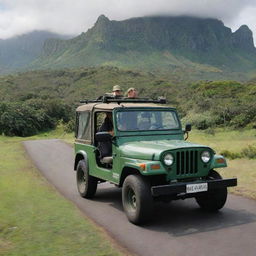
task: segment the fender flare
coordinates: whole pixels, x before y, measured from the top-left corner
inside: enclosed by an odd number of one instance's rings
[[[88,158],[87,153],[84,151],[81,150],[77,152],[74,163],[74,170],[75,172],[79,161],[84,159],[86,163],[88,169],[88,160],[87,162]]]

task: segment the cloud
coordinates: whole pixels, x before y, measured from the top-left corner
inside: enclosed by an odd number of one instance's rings
[[[96,22],[98,15],[105,14],[109,19],[116,20],[121,20],[133,17],[152,15],[189,15],[201,17],[205,17],[218,18],[234,30],[244,24],[248,25],[256,36],[256,16],[254,15],[256,8],[256,1],[254,0],[195,0],[108,0],[15,0],[0,0],[0,38],[6,38],[32,31],[33,30],[51,30],[49,31],[65,34],[78,34],[86,31]]]

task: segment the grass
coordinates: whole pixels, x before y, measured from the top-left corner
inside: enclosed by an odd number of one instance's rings
[[[40,256],[49,255],[53,256],[62,255],[69,256],[90,255],[121,255],[125,254],[118,247],[113,244],[103,230],[95,226],[92,222],[82,215],[76,207],[58,194],[54,188],[50,186],[47,182],[32,165],[28,159],[21,144],[22,138],[9,138],[0,136],[0,157],[1,155],[0,167],[0,255],[7,256],[19,256],[26,255]],[[57,133],[60,137],[59,130],[54,132],[40,135],[32,139],[54,137]],[[62,134],[62,137],[70,140],[73,135],[68,135]]]
[[[226,178],[233,177],[237,177],[238,181],[238,186],[233,188],[230,188],[230,191],[235,194],[247,197],[252,199],[256,199],[256,190],[255,186],[256,182],[256,160],[244,159],[237,159],[235,160],[230,160],[228,163],[228,167],[220,171],[221,175]]]
[[[26,140],[33,139],[59,139],[63,140],[68,143],[71,144],[73,144],[75,139],[74,134],[75,133],[68,133],[64,131],[64,126],[61,124],[59,124],[56,129],[48,132],[40,133],[39,135],[33,136],[29,138],[26,138]]]
[[[203,144],[212,147],[219,155],[221,151],[227,150],[234,152],[240,152],[244,148],[249,148],[247,147],[256,144],[256,130],[249,130],[233,131],[221,129],[217,129],[214,133],[210,134],[208,132],[204,132],[196,130],[192,130],[189,137],[189,141]],[[256,159],[240,158],[242,159],[228,160],[228,167],[218,170],[224,178],[237,177],[238,181],[238,186],[230,189],[231,192],[235,194],[244,196],[249,198],[256,199],[256,190],[255,186],[256,182]]]

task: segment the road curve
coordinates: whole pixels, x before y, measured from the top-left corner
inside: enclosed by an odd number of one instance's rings
[[[38,140],[24,142],[25,149],[36,166],[48,180],[67,198],[75,204],[88,216],[107,230],[107,231],[114,239],[131,252],[143,256],[214,256],[242,256],[240,255],[252,256],[256,256],[256,202],[251,200],[236,196],[229,195],[228,200],[225,207],[218,214],[203,213],[198,207],[193,199],[175,201],[169,204],[163,204],[159,203],[155,205],[154,221],[147,225],[140,227],[129,223],[122,209],[121,196],[121,189],[115,187],[109,184],[99,184],[95,199],[89,200],[84,199],[79,196],[76,188],[75,173],[73,170],[73,164],[74,156],[72,147],[59,140]]]

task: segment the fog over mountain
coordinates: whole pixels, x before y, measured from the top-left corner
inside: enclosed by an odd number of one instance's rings
[[[226,26],[231,27],[233,31],[237,30],[243,24],[247,24],[256,35],[256,0],[228,0],[224,1],[216,0],[171,0],[111,0],[78,0],[74,1],[68,0],[8,0],[0,0],[0,38],[7,38],[35,30],[46,30],[59,33],[77,35],[93,26],[98,16],[104,13],[110,20],[122,20],[134,17],[168,15],[186,15],[207,18],[216,18],[222,20]]]
[[[46,31],[33,31],[33,32],[3,40],[0,39],[0,74],[14,71],[21,70],[36,59],[41,54],[44,44],[46,40],[51,38],[60,39],[67,39],[70,37],[66,36],[57,34]]]

